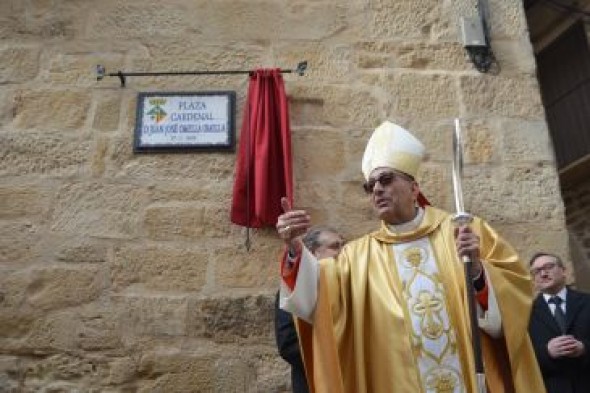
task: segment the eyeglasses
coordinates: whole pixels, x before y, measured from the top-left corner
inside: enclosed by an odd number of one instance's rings
[[[554,262],[549,262],[544,265],[537,268],[532,268],[530,271],[533,276],[537,276],[538,275],[542,272],[548,272],[554,269],[558,264]]]
[[[409,181],[413,181],[413,178],[410,176],[405,174],[393,172],[384,172],[375,178],[371,178],[363,184],[364,191],[368,194],[372,194],[375,186],[377,182],[383,186],[387,186],[394,182],[395,180],[399,179],[403,179]]]

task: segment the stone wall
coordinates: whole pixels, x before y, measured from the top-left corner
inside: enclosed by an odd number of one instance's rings
[[[247,69],[262,66],[293,68],[300,59],[310,61],[307,76],[285,75],[291,113],[297,205],[309,209],[314,220],[340,228],[349,239],[377,225],[361,189],[360,158],[371,129],[387,118],[413,130],[426,143],[429,153],[421,175],[423,189],[434,204],[452,209],[450,174],[452,119],[462,117],[466,140],[466,206],[487,219],[526,257],[541,247],[567,255],[564,210],[535,74],[535,65],[522,6],[518,1],[491,0],[490,10],[494,49],[502,70],[497,76],[475,72],[457,39],[459,16],[473,14],[475,1],[459,0],[299,0],[292,2],[233,0],[114,1],[4,0],[0,2],[0,392],[286,392],[289,386],[288,369],[276,354],[273,333],[273,296],[278,284],[276,257],[281,246],[272,229],[253,231],[253,249],[249,252],[244,248],[245,230],[228,223],[235,154],[210,153],[133,155],[132,147],[136,97],[139,91],[236,90],[238,97],[238,125],[248,80],[244,76],[129,77],[127,89],[120,88],[116,77],[97,82],[94,73],[95,64],[104,64],[108,71]]]

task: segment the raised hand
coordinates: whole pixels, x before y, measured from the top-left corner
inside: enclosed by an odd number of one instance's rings
[[[292,248],[295,248],[296,239],[305,234],[311,225],[311,220],[309,214],[304,210],[293,210],[287,198],[283,197],[281,200],[281,205],[284,212],[278,217],[276,227],[279,237],[284,240],[287,245]]]

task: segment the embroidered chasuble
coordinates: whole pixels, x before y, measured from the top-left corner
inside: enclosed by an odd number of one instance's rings
[[[315,297],[315,310],[309,315],[299,315],[312,323],[297,319],[297,323],[305,366],[311,392],[321,393],[476,393],[474,363],[471,344],[468,309],[464,280],[464,268],[456,254],[453,225],[449,213],[426,206],[423,219],[413,230],[393,233],[384,223],[379,230],[347,244],[337,258],[319,261],[319,269],[301,264],[293,293],[318,281]],[[476,218],[471,226],[481,239],[481,257],[489,287],[503,325],[496,338],[478,328],[481,338],[488,393],[545,393],[543,383],[528,334],[528,322],[533,296],[532,286],[528,272],[511,247],[485,222]],[[297,314],[297,306],[286,296],[280,303],[284,308]],[[485,320],[480,320],[480,326],[485,326]]]

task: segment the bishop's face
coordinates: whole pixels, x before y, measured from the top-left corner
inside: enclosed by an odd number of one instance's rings
[[[416,214],[416,200],[419,193],[419,188],[417,182],[408,175],[387,167],[381,167],[373,170],[370,175],[368,180],[365,184],[365,190],[370,196],[374,208],[380,219],[390,224],[401,224],[412,220]]]

